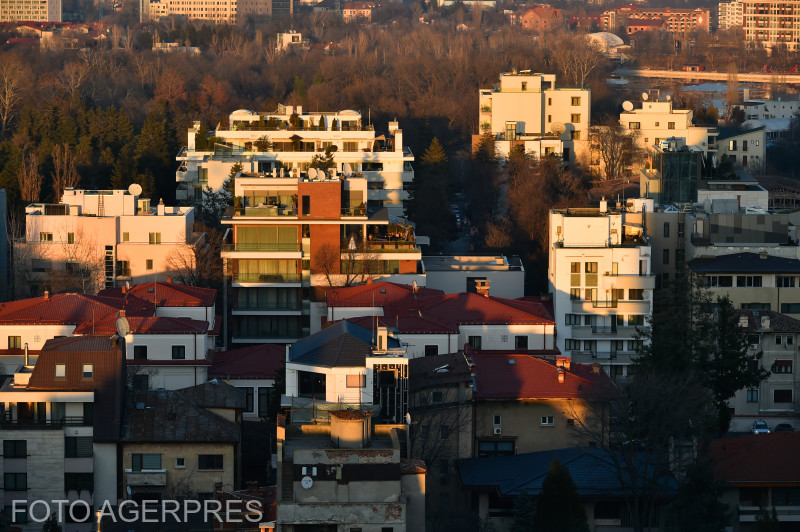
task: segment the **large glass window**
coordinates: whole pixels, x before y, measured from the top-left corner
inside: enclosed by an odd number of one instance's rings
[[[27,440],[3,440],[3,458],[27,458]]]
[[[219,454],[217,455],[198,455],[198,470],[223,470],[223,455]]]
[[[293,250],[297,249],[298,237],[298,232],[296,227],[273,226],[239,226],[236,230],[236,249],[245,251],[250,250]]]
[[[162,469],[161,464],[161,454],[132,454],[132,471],[138,472],[144,470],[158,470]]]

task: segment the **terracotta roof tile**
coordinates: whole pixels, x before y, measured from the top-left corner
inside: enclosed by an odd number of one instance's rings
[[[800,433],[788,431],[765,434],[753,434],[719,439],[712,441],[710,451],[716,477],[731,484],[744,483],[751,485],[758,483],[766,484],[789,483],[800,487]]]
[[[65,293],[50,296],[46,298],[44,296],[0,304],[0,324],[72,324],[77,325],[84,322],[93,320],[98,321],[110,315],[116,316],[119,310],[125,310],[133,315],[152,315],[152,307],[145,302],[138,298],[132,298],[128,301],[124,301],[110,298],[84,295],[75,293]]]
[[[171,283],[156,282],[133,285],[127,292],[128,295],[133,295],[159,306],[176,307],[210,307],[214,305],[216,297],[216,290],[207,288],[196,287]],[[98,295],[112,297],[118,299],[125,297],[121,287],[102,290]]]
[[[132,334],[160,334],[164,335],[183,334],[204,334],[208,332],[208,322],[186,318],[158,317],[144,317],[134,316],[127,318]],[[85,322],[74,329],[74,334],[103,334],[112,335],[116,333],[116,314],[94,322]]]
[[[414,295],[414,288],[410,285],[388,282],[379,282],[347,287],[330,289],[327,293],[327,307],[367,307],[382,306],[388,302],[393,302]],[[442,291],[418,286],[416,298],[420,299],[443,295]]]

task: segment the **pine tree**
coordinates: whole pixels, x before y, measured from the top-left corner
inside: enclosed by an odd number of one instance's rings
[[[587,523],[585,510],[578,496],[576,487],[568,470],[562,467],[558,460],[554,459],[543,483],[542,490],[536,502],[536,511],[532,523],[531,529],[537,532],[588,532],[589,528]]]
[[[708,462],[701,462],[692,465],[680,485],[675,498],[667,511],[668,530],[672,532],[682,532],[690,530],[694,532],[722,532],[729,523],[729,517],[726,505],[721,502],[722,488],[721,483],[714,479],[712,467]]]

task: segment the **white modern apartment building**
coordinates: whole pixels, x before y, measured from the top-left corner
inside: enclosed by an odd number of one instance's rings
[[[13,21],[59,22],[62,22],[62,4],[61,0],[0,0],[0,22]]]
[[[500,74],[499,83],[493,89],[479,89],[479,135],[490,134],[495,138],[497,153],[502,156],[507,156],[513,147],[519,145],[523,146],[526,153],[533,153],[538,157],[551,155],[560,157],[569,162],[581,161],[588,152],[591,103],[591,93],[589,89],[579,88],[556,88],[556,74],[531,73],[529,69]],[[481,137],[475,137],[473,143],[478,142]]]
[[[764,0],[743,0],[744,8],[744,27],[746,40],[760,43],[769,50],[777,44],[785,44],[789,52],[800,50],[800,26],[797,22],[797,17],[800,13],[800,1],[792,0],[775,2]]]
[[[736,27],[742,27],[744,23],[744,2],[740,0],[736,0],[728,2],[720,2],[718,5],[718,30],[727,30]]]
[[[604,199],[598,208],[575,208],[550,210],[550,229],[549,289],[553,297],[558,349],[580,363],[601,363],[612,378],[626,378],[628,366],[638,347],[637,330],[647,326],[647,320],[652,311],[655,277],[651,272],[651,247],[643,232],[640,213],[645,209],[652,213],[652,200],[638,201],[634,213],[609,208]]]
[[[220,1],[202,0],[140,0],[140,22],[157,21],[166,16],[181,16],[193,20],[206,20],[218,23],[226,23],[235,24],[245,19],[249,16],[268,16],[280,14],[292,14],[294,9],[294,0],[224,0]]]
[[[218,127],[213,135],[222,140],[220,144],[205,150],[197,150],[196,135],[200,126],[198,121],[188,132],[187,146],[178,155],[179,166],[176,177],[178,185],[176,197],[180,201],[198,201],[205,186],[218,191],[229,177],[231,169],[237,163],[243,165],[242,172],[273,177],[296,177],[307,172],[315,155],[325,155],[326,149],[332,150],[336,173],[348,176],[363,176],[368,182],[367,207],[371,213],[385,206],[391,216],[403,216],[403,201],[408,199],[406,188],[413,181],[414,173],[411,164],[414,158],[410,150],[403,146],[403,133],[396,122],[390,122],[388,135],[378,135],[372,125],[362,125],[362,113],[352,110],[333,112],[304,112],[301,106],[280,105],[276,113],[258,113],[247,110],[238,110],[230,114],[227,128]]]
[[[682,139],[686,146],[698,146],[706,154],[710,151],[715,151],[718,132],[717,127],[699,126],[693,125],[693,111],[689,109],[673,109],[673,101],[653,101],[646,99],[641,102],[641,107],[634,109],[632,103],[624,105],[630,109],[623,111],[620,115],[620,122],[623,128],[636,134],[637,141],[642,148],[651,151],[662,141],[673,138]]]
[[[66,189],[59,204],[36,203],[26,206],[26,242],[15,246],[18,285],[22,282],[30,283],[33,294],[40,294],[44,289],[90,293],[127,282],[134,283],[163,280],[168,276],[168,262],[171,257],[192,254],[194,211],[193,207],[165,207],[162,203],[152,209],[149,200],[130,193],[139,191],[134,184],[130,191]]]

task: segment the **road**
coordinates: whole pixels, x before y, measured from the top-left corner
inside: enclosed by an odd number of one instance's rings
[[[670,70],[653,70],[633,68],[618,68],[613,72],[621,77],[665,78],[689,80],[722,81],[727,82],[728,76],[728,72],[715,72],[711,71],[699,72],[689,72]],[[800,84],[800,74],[764,73],[737,73],[737,78],[739,82],[755,82],[789,84]]]

